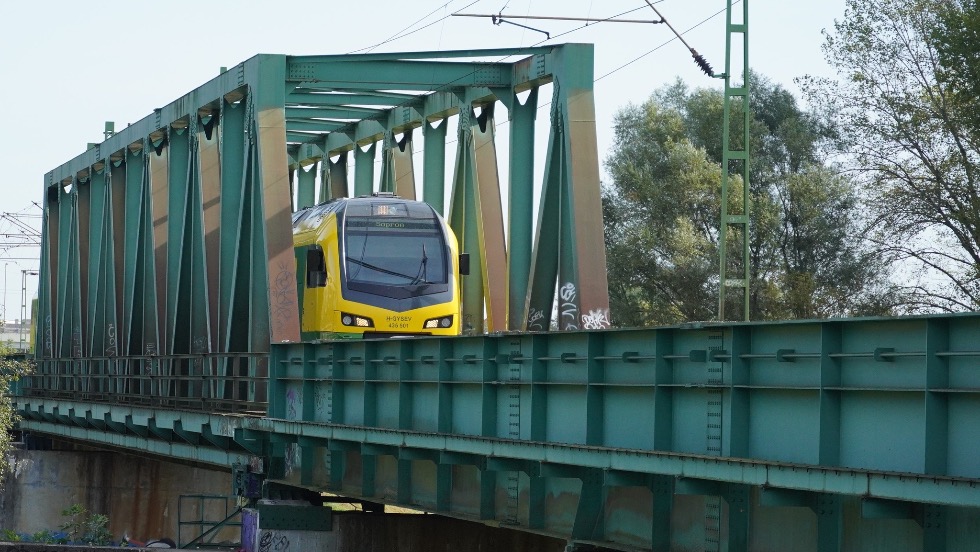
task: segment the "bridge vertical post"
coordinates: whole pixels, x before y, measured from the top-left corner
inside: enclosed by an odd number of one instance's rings
[[[92,211],[91,207],[92,199],[92,182],[95,178],[94,169],[90,167],[84,175],[77,176],[73,191],[75,198],[75,223],[78,279],[79,283],[77,305],[79,312],[79,324],[72,330],[72,356],[82,357],[92,355],[89,346],[90,331],[89,294],[90,290],[89,284],[92,279],[91,268],[91,233]]]
[[[202,147],[199,141],[199,115],[195,112],[188,115],[187,130],[189,151],[187,170],[184,179],[186,191],[184,228],[181,249],[181,287],[177,312],[177,320],[186,322],[186,352],[193,354],[203,355],[212,351],[211,341],[207,251],[205,247],[205,213],[203,181],[200,152]],[[200,400],[203,396],[204,358],[188,360],[187,374],[195,377],[187,383],[191,395]]]
[[[220,212],[221,228],[217,250],[218,260],[218,311],[216,352],[247,351],[248,337],[251,333],[247,313],[251,298],[245,277],[239,280],[243,260],[250,260],[248,244],[252,242],[245,229],[252,228],[250,201],[252,196],[246,171],[247,155],[245,133],[246,125],[245,116],[247,100],[226,94],[220,101],[221,108],[219,124],[220,140]],[[228,364],[224,360],[226,376]]]
[[[482,272],[483,257],[480,253],[480,245],[478,233],[478,216],[476,212],[476,204],[475,175],[472,140],[472,121],[474,117],[471,106],[466,101],[458,117],[458,140],[448,219],[450,225],[457,237],[460,251],[471,254],[471,271],[469,275],[460,276],[461,314],[461,327],[464,334],[482,333],[484,328],[484,296]]]
[[[38,292],[39,298],[38,315],[35,327],[35,341],[36,345],[35,354],[36,359],[55,357],[54,348],[55,332],[57,328],[56,322],[58,314],[57,302],[58,244],[59,203],[61,188],[57,185],[46,188],[43,201],[42,223],[43,227],[40,256]]]
[[[161,270],[166,273],[165,286],[163,292],[166,305],[163,332],[166,338],[167,348],[161,351],[165,354],[185,354],[190,352],[190,331],[178,331],[177,322],[179,318],[178,309],[182,310],[181,314],[188,314],[181,307],[185,306],[179,294],[183,287],[181,281],[183,262],[189,260],[183,249],[188,218],[188,204],[191,200],[188,188],[188,177],[191,160],[189,155],[190,145],[187,128],[170,124],[167,130],[168,170],[167,175],[167,230],[167,247],[165,265],[157,268],[159,274]],[[186,330],[187,326],[182,324],[181,328]]]
[[[336,160],[332,160],[328,157],[324,157],[321,161],[321,166],[322,172],[319,199],[321,203],[331,199],[347,197],[350,195],[348,189],[348,171],[347,166],[348,152],[338,153]]]
[[[104,264],[111,261],[111,254],[106,256],[106,225],[112,223],[106,204],[109,199],[107,193],[108,177],[109,171],[103,166],[101,170],[91,169],[87,185],[80,188],[80,193],[84,195],[87,203],[87,220],[80,222],[80,228],[85,228],[84,234],[80,232],[80,238],[84,240],[85,262],[81,268],[87,285],[83,284],[83,320],[85,339],[83,350],[87,356],[104,356],[104,345],[106,313],[106,277]]]
[[[125,257],[125,247],[128,231],[126,224],[126,189],[129,184],[128,160],[130,153],[128,147],[117,160],[110,173],[110,190],[111,234],[113,263],[113,269],[112,273],[114,294],[113,300],[114,308],[112,315],[115,324],[112,335],[113,342],[109,345],[115,347],[115,355],[122,356],[129,354],[124,346],[123,333],[123,324],[125,317],[129,314],[124,307]],[[120,381],[120,386],[125,383]]]
[[[149,246],[152,233],[151,207],[149,189],[149,163],[146,151],[147,146],[144,140],[138,149],[128,148],[125,159],[126,167],[125,198],[123,273],[120,286],[123,293],[122,307],[121,350],[124,355],[145,354],[148,335],[155,335],[155,304],[154,299],[153,256]]]
[[[306,208],[315,204],[315,181],[317,173],[316,164],[306,167],[301,166],[296,169],[297,185],[297,210]]]
[[[430,205],[441,215],[445,213],[445,171],[446,139],[448,123],[444,118],[433,125],[433,121],[425,120],[423,124],[424,153],[423,158],[423,200]]]
[[[508,306],[507,311],[507,330],[525,330],[527,322],[527,294],[531,269],[533,234],[534,153],[535,121],[538,108],[538,87],[532,87],[523,105],[513,91],[508,91],[505,103],[508,107],[511,124],[510,129],[508,210],[509,223],[507,257],[508,266],[507,285]]]
[[[390,192],[406,199],[415,200],[416,196],[413,160],[413,134],[411,130],[406,130],[400,141],[395,138],[394,133],[389,130],[385,133],[382,157],[382,174],[380,184],[380,191]]]
[[[221,156],[219,136],[220,132],[220,114],[213,105],[206,113],[199,113],[194,115],[197,125],[198,161],[200,173],[200,188],[202,208],[202,217],[204,278],[203,291],[208,309],[207,326],[208,352],[221,352],[219,325],[220,315],[220,252],[222,228],[222,203]],[[212,375],[220,375],[224,373],[224,360],[208,360]],[[216,398],[217,386],[212,384],[212,396]]]
[[[251,65],[247,79],[254,94],[254,111],[256,166],[261,195],[261,208],[265,249],[259,258],[266,267],[258,276],[264,289],[265,301],[258,304],[260,312],[253,314],[269,321],[269,336],[262,336],[274,343],[300,342],[299,313],[294,260],[291,218],[291,202],[285,191],[289,189],[287,152],[283,146],[286,142],[285,102],[286,58],[280,55],[258,55],[256,63]]]
[[[354,197],[370,195],[373,191],[374,182],[374,163],[376,155],[377,145],[376,142],[369,145],[365,148],[357,144],[354,145],[354,159],[355,165],[354,188]]]
[[[160,130],[150,136],[150,146],[147,152],[149,157],[148,172],[148,184],[151,204],[150,211],[152,230],[150,245],[153,251],[153,274],[149,277],[153,280],[154,292],[156,341],[152,343],[149,354],[168,354],[170,350],[170,343],[167,332],[167,293],[168,285],[167,272],[168,244],[169,234],[168,230],[169,214],[168,204],[169,192],[169,178],[168,174],[169,160],[169,150],[166,131]]]
[[[78,181],[74,177],[70,192],[60,191],[62,200],[67,200],[60,203],[58,229],[60,235],[58,239],[59,250],[58,254],[57,290],[58,318],[56,323],[58,328],[55,334],[57,338],[57,349],[55,354],[56,358],[67,358],[73,356],[73,345],[77,336],[80,345],[81,336],[80,293],[78,249],[77,191]]]

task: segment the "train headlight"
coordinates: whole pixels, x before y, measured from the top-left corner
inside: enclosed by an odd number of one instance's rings
[[[341,313],[341,321],[344,326],[359,327],[365,328],[374,327],[373,321],[369,318],[359,316],[347,313]]]
[[[426,320],[423,326],[426,329],[448,328],[452,326],[453,320],[453,316],[451,315],[449,316],[439,317]]]

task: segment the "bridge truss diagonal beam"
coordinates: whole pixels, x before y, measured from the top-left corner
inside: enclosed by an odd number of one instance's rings
[[[430,202],[442,213],[447,195],[455,206],[448,214],[479,266],[462,286],[472,333],[528,327],[528,307],[550,313],[555,279],[562,279],[565,329],[609,324],[605,271],[582,269],[604,258],[593,101],[591,45],[572,44],[540,48],[329,56],[260,55],[243,62],[46,174],[39,306],[40,358],[266,352],[269,344],[299,341],[299,318],[289,216],[297,208],[342,195],[389,191]],[[532,224],[534,125],[540,86],[554,86],[549,160],[541,211],[549,223]],[[496,104],[506,107],[515,126],[508,171],[500,171],[493,115]],[[445,175],[446,140],[464,145],[455,175]],[[505,232],[500,173],[509,178],[511,233]],[[459,119],[459,133],[450,137],[445,129],[449,118]],[[416,140],[425,142],[422,162],[415,160]],[[517,100],[529,91],[532,104]],[[550,270],[561,254],[561,268]]]

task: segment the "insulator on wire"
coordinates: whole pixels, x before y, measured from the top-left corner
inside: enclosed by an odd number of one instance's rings
[[[691,51],[693,57],[695,61],[700,68],[705,73],[710,77],[714,77],[713,71],[710,65],[702,55],[698,54],[698,52],[692,48]]]

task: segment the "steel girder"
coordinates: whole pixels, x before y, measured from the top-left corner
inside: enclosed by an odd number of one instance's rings
[[[695,548],[720,537],[731,549],[837,550],[845,540],[885,549],[973,549],[969,529],[980,520],[978,415],[980,315],[969,314],[904,318],[691,325],[650,329],[276,345],[271,353],[266,416],[213,413],[236,406],[235,397],[214,395],[218,387],[247,381],[258,390],[260,358],[249,360],[248,378],[164,370],[180,359],[145,358],[146,366],[121,378],[110,357],[64,363],[45,360],[25,382],[17,402],[25,429],[188,459],[239,462],[227,453],[266,456],[274,480],[293,485],[613,546],[650,549]],[[246,393],[237,413],[264,406],[261,396]],[[204,377],[218,386],[177,385]],[[142,394],[126,378],[152,382]]]

